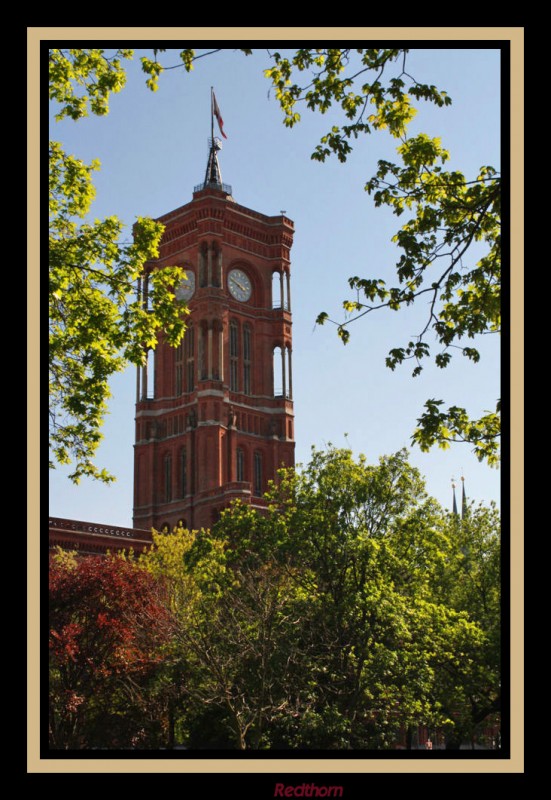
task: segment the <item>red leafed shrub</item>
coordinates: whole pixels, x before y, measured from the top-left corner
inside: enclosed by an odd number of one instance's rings
[[[163,646],[169,641],[171,633],[171,616],[165,604],[162,590],[155,578],[131,562],[118,558],[89,557],[73,562],[54,559],[50,568],[49,587],[50,709],[50,745],[56,748],[84,748],[99,740],[103,745],[118,746],[135,737],[132,720],[132,707],[139,703],[144,687],[163,663]]]

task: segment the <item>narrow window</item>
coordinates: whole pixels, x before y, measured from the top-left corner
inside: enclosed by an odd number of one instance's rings
[[[281,308],[281,299],[280,276],[280,272],[273,272],[272,277],[272,308],[277,309]]]
[[[194,327],[190,325],[186,332],[184,340],[186,367],[186,388],[187,392],[192,392],[195,387],[195,361],[194,357],[195,345],[194,341],[195,337]]]
[[[239,392],[238,369],[239,343],[238,334],[238,326],[236,321],[232,320],[230,324],[230,391]]]
[[[178,396],[182,394],[183,388],[183,363],[184,341],[183,339],[175,350],[175,394]]]
[[[236,477],[238,482],[242,482],[245,480],[244,475],[244,451],[239,447],[236,454],[237,458],[237,473]]]
[[[262,456],[260,452],[255,452],[254,457],[254,492],[255,496],[262,496]]]
[[[166,454],[164,458],[164,491],[165,501],[169,503],[172,499],[172,459],[170,454]]]
[[[202,323],[198,328],[198,358],[199,380],[207,380],[206,351],[206,338],[207,334],[206,329],[206,324]]]
[[[289,287],[288,273],[282,272],[281,277],[281,288],[283,308],[288,311],[290,310]]]
[[[147,353],[147,361],[146,376],[147,380],[146,385],[146,398],[151,399],[155,398],[155,352],[153,349],[149,349]]]
[[[243,331],[243,390],[245,394],[250,395],[251,393],[251,329],[249,325],[245,325]]]
[[[208,249],[206,242],[203,242],[200,249],[199,266],[199,284],[201,288],[206,287],[208,282],[207,275],[207,271],[208,267],[207,265],[208,257],[207,253]]]
[[[180,458],[180,497],[183,498],[187,495],[187,452],[185,447],[181,449]]]
[[[217,243],[213,241],[212,248],[213,274],[212,279],[212,285],[216,287],[221,287],[222,258],[221,251]]]
[[[278,346],[274,348],[273,355],[273,385],[274,397],[278,398],[284,396],[285,390],[284,354],[283,348]]]

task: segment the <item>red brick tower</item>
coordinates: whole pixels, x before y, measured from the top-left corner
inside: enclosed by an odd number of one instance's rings
[[[148,265],[148,271],[171,264],[184,267],[187,277],[175,294],[187,300],[190,309],[189,328],[181,345],[176,349],[160,342],[137,377],[135,466],[134,471],[134,526],[138,528],[171,528],[180,521],[189,528],[209,527],[234,497],[261,508],[265,505],[262,495],[280,467],[294,465],[292,382],[292,328],[290,302],[290,253],[294,230],[293,222],[283,215],[269,217],[235,203],[229,186],[222,183],[217,154],[221,142],[212,138],[205,181],[195,189],[191,202],[159,218],[166,225],[158,260]],[[140,289],[147,304],[147,276]]]

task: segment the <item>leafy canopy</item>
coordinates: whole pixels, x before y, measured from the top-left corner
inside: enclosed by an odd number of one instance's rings
[[[500,332],[501,293],[500,176],[494,166],[482,166],[474,176],[443,169],[449,155],[439,139],[423,133],[408,138],[408,126],[416,112],[413,101],[428,101],[441,108],[452,103],[447,93],[430,84],[418,82],[407,70],[408,49],[319,48],[298,50],[289,53],[267,52],[271,65],[264,71],[283,113],[283,123],[290,128],[301,121],[302,107],[321,115],[336,107],[343,115],[344,123],[332,125],[311,154],[319,162],[334,154],[344,163],[359,135],[385,130],[399,141],[396,163],[380,160],[376,173],[364,185],[377,207],[388,206],[396,216],[409,215],[392,239],[401,250],[394,285],[374,276],[348,278],[353,296],[343,302],[345,318],[338,322],[322,311],[317,322],[333,321],[344,344],[349,340],[351,323],[383,307],[394,311],[428,299],[427,320],[416,336],[391,350],[385,362],[391,370],[408,359],[414,361],[413,376],[420,375],[424,359],[432,356],[439,369],[447,367],[455,350],[476,364],[480,358],[476,337]],[[136,304],[126,302],[132,295],[132,284],[147,258],[153,257],[162,232],[159,226],[140,220],[135,250],[130,254],[119,242],[120,223],[114,218],[84,229],[70,227],[71,216],[87,214],[92,195],[90,173],[98,164],[86,166],[52,147],[53,171],[57,172],[54,193],[76,198],[72,214],[54,215],[53,238],[58,240],[59,274],[53,282],[53,292],[64,292],[55,301],[53,345],[59,355],[68,342],[67,356],[58,363],[52,374],[54,413],[52,417],[54,460],[66,463],[72,455],[78,463],[72,476],[75,481],[83,474],[109,479],[92,464],[108,395],[107,378],[129,362],[140,363],[138,333],[143,334],[142,347],[152,346],[158,329],[168,331],[171,343],[177,342],[184,328],[169,288],[177,273],[166,273],[167,279],[158,289],[150,325],[146,327]],[[133,50],[117,50],[111,55],[100,49],[50,50],[50,98],[60,106],[57,117],[78,120],[89,113],[106,115],[110,93],[122,90],[126,79],[123,62],[133,57]],[[471,419],[467,410],[432,397],[426,403],[411,440],[426,451],[436,444],[445,449],[453,442],[468,442],[479,459],[495,466],[499,460],[500,402],[478,419]],[[219,51],[181,50],[177,64],[161,64],[162,47],[140,60],[148,88],[156,91],[161,74],[169,69],[192,70],[196,61]],[[90,289],[91,315],[85,315],[82,294],[73,315],[69,295],[74,285],[79,295],[83,280]],[[77,319],[79,334],[97,320],[101,320],[98,348],[92,347],[84,335],[73,336]],[[66,168],[81,174],[76,187]],[[66,315],[70,329],[57,338]],[[59,174],[59,160],[65,162],[63,179]],[[60,365],[67,375],[60,384]],[[115,335],[115,327],[121,325],[121,335]],[[84,410],[82,396],[90,398]],[[104,351],[100,361],[96,349]]]
[[[325,451],[313,451],[311,461],[302,471],[282,470],[266,496],[268,503],[264,513],[238,502],[224,512],[212,530],[153,533],[153,545],[140,556],[85,558],[64,554],[53,557],[50,574],[50,737],[54,747],[171,747],[178,740],[191,749],[389,749],[420,724],[442,730],[451,749],[479,737],[500,706],[500,520],[494,508],[469,506],[462,519],[445,513],[426,493],[423,479],[402,450],[373,464],[347,450],[330,447]]]
[[[332,126],[315,148],[311,158],[321,161],[334,154],[343,163],[352,149],[352,143],[359,135],[385,129],[399,141],[397,163],[380,159],[376,174],[364,185],[377,207],[386,206],[398,217],[405,212],[411,215],[392,238],[402,252],[396,265],[397,284],[390,286],[382,278],[351,276],[348,283],[355,295],[343,302],[345,320],[333,321],[344,344],[350,339],[350,324],[374,311],[385,308],[396,311],[419,300],[428,300],[428,315],[422,330],[408,342],[391,350],[385,362],[391,370],[408,359],[414,362],[413,377],[421,373],[424,359],[432,355],[429,334],[437,347],[433,360],[440,369],[448,366],[454,350],[476,363],[481,355],[472,341],[479,336],[501,332],[501,236],[500,175],[493,166],[482,166],[475,176],[442,169],[449,156],[439,139],[423,133],[410,138],[406,129],[416,113],[411,99],[428,101],[442,108],[452,102],[447,93],[432,85],[420,83],[406,71],[408,49],[332,49],[298,50],[290,57],[272,52],[273,66],[264,72],[272,82],[284,116],[284,124],[291,127],[301,120],[300,106],[324,114],[334,106],[343,112],[346,122]],[[454,405],[443,411],[444,400],[432,399],[427,401],[411,440],[426,451],[436,444],[445,449],[453,442],[469,442],[477,458],[493,466],[499,462],[500,422],[500,402],[478,419],[471,419],[465,409]],[[316,318],[320,325],[331,319],[326,311]]]
[[[146,262],[156,257],[164,226],[150,219],[138,218],[133,228],[133,241],[129,244],[123,240],[124,224],[115,216],[91,222],[86,222],[95,194],[91,173],[100,168],[97,160],[88,165],[76,157],[66,153],[59,142],[51,141],[49,147],[49,408],[50,465],[75,463],[70,478],[77,483],[83,475],[110,482],[114,478],[94,463],[93,458],[102,437],[101,429],[107,409],[110,376],[131,364],[143,364],[148,348],[155,348],[160,331],[170,344],[178,344],[185,330],[185,306],[174,298],[173,287],[184,274],[178,267],[154,271],[151,276],[150,310],[144,308],[136,294],[136,283],[143,273]],[[101,50],[60,52],[50,51],[50,97],[60,104],[59,118],[79,119],[91,111],[102,116],[108,112],[108,96],[124,87],[125,77],[118,58],[107,59]],[[77,93],[82,85],[89,94]],[[124,58],[130,57],[130,51],[121,51]]]
[[[172,612],[177,621],[170,656],[173,673],[179,676],[179,709],[176,713],[190,747],[220,746],[241,749],[311,748],[378,749],[393,747],[403,731],[420,724],[442,727],[450,742],[463,742],[479,732],[482,721],[499,708],[499,522],[494,511],[472,509],[464,521],[446,515],[427,493],[419,471],[409,465],[405,451],[381,458],[376,465],[331,446],[325,451],[313,451],[310,463],[300,472],[282,470],[268,494],[266,514],[238,502],[225,512],[211,531],[154,534],[154,547],[139,560],[167,587]]]
[[[151,679],[163,667],[165,648],[171,637],[172,624],[162,589],[153,577],[130,560],[119,557],[95,557],[75,558],[61,552],[51,560],[49,575],[49,730],[50,744],[54,749],[87,748],[95,746],[129,746],[138,726],[132,724],[130,709]]]

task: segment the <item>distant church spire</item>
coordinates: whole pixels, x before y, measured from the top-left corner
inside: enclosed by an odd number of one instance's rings
[[[462,483],[462,503],[461,518],[464,519],[467,515],[468,512],[467,501],[465,490],[465,479],[462,475],[461,479]]]
[[[452,512],[454,516],[459,516],[458,511],[455,491],[456,485],[454,481],[454,479],[452,479],[452,495],[453,499],[452,506]]]

